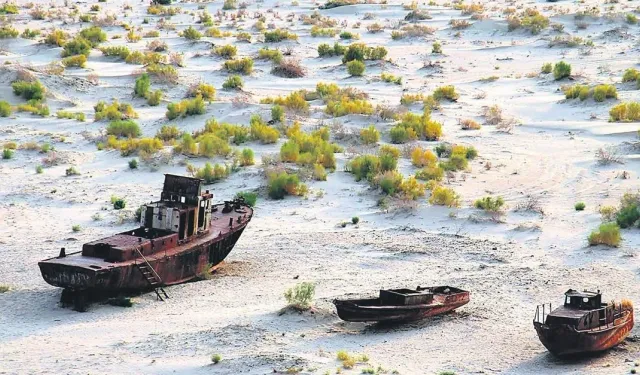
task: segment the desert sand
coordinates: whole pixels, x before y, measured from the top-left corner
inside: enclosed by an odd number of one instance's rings
[[[249,1],[224,11],[222,2],[173,2],[179,13],[167,18],[171,25],[155,37],[128,43],[122,23],[130,24],[138,34],[157,29],[162,16],[147,14],[149,2],[114,0],[18,2],[19,14],[6,14],[1,22],[21,32],[28,28],[42,30],[38,38],[0,38],[0,98],[15,107],[27,101],[12,92],[12,82],[28,77],[45,85],[48,117],[17,111],[0,118],[0,144],[16,143],[10,159],[0,160],[0,284],[10,289],[0,295],[0,374],[206,374],[331,373],[358,374],[371,367],[379,373],[434,374],[449,371],[459,374],[628,374],[640,356],[639,329],[618,347],[600,355],[572,360],[555,359],[540,343],[531,324],[537,304],[559,305],[567,288],[602,290],[607,301],[626,297],[640,305],[638,228],[623,229],[619,247],[589,246],[587,235],[601,224],[600,206],[618,206],[624,192],[638,192],[638,122],[610,122],[610,109],[617,104],[638,100],[637,82],[621,82],[625,70],[638,66],[638,25],[626,14],[636,14],[636,1],[484,1],[482,11],[464,12],[458,4],[439,0],[414,4],[431,16],[414,24],[435,28],[430,34],[393,40],[390,33],[412,23],[403,20],[411,10],[409,2],[362,3],[318,10],[321,1]],[[418,140],[395,146],[432,148],[443,142],[474,147],[479,154],[462,170],[448,173],[440,183],[460,194],[459,208],[429,204],[430,191],[412,202],[393,197],[387,206],[378,203],[385,194],[344,170],[357,155],[376,153],[380,145],[392,143],[388,132],[398,121],[374,115],[328,116],[323,100],[310,100],[309,114],[286,110],[285,126],[298,120],[305,132],[329,125],[332,140],[344,149],[335,154],[337,166],[324,182],[306,178],[307,195],[269,199],[262,157],[279,154],[286,134],[270,145],[251,139],[233,149],[252,148],[256,162],[207,187],[219,201],[230,199],[240,190],[259,193],[254,217],[231,254],[210,279],[166,288],[171,299],[160,303],[152,293],[134,296],[131,309],[95,303],[85,314],[59,307],[60,290],[43,282],[36,262],[57,255],[61,247],[77,252],[83,243],[137,226],[134,209],[159,197],[164,173],[187,174],[186,162],[201,168],[206,163],[231,163],[231,157],[188,156],[172,152],[172,143],[145,160],[135,153],[124,158],[118,150],[97,147],[110,121],[94,121],[94,104],[114,99],[133,105],[143,137],[153,137],[163,125],[172,124],[185,133],[200,130],[208,119],[247,126],[254,113],[269,121],[272,104],[260,104],[260,100],[302,89],[314,92],[319,81],[366,92],[372,105],[399,108],[403,93],[431,94],[438,86],[453,85],[460,98],[441,101],[430,117],[443,125],[439,141]],[[132,95],[134,83],[145,68],[91,50],[84,68],[70,67],[53,74],[50,64],[61,60],[62,48],[40,42],[54,28],[72,35],[109,15],[117,16],[113,26],[101,26],[108,38],[100,46],[123,46],[144,52],[152,39],[167,43],[167,53],[180,53],[184,59],[176,85],[151,77],[152,90],[162,90],[163,101],[156,107]],[[342,322],[330,301],[341,297],[375,295],[380,288],[451,285],[471,291],[471,302],[451,314],[407,325],[389,326]],[[385,61],[367,61],[363,77],[350,76],[339,56],[318,58],[317,45],[339,43],[386,47]],[[200,82],[212,85],[218,92],[204,114],[167,120],[167,104],[182,100],[190,85]],[[256,58],[251,75],[241,75],[245,85],[240,91],[221,88],[229,75],[222,67],[225,59],[211,54],[212,46],[236,45],[238,57]],[[306,70],[303,78],[273,76],[271,61],[257,59],[259,48],[278,48]],[[315,282],[315,298],[311,311],[280,313],[285,306],[284,291],[302,281]],[[313,37],[301,17],[315,12],[338,22],[334,29],[359,34],[359,41],[339,40],[339,36]],[[618,97],[601,101],[564,98],[563,85],[614,84]],[[505,10],[511,7],[517,15],[531,7],[551,22],[537,34],[524,27],[509,31]],[[190,26],[204,33],[208,27],[197,21],[205,10],[228,36],[187,40],[177,34]],[[298,39],[267,44],[254,24],[263,15],[267,29],[285,29],[298,35]],[[489,214],[473,207],[475,200],[489,195],[505,199],[501,214]],[[369,356],[368,362],[343,370],[335,354],[341,350]],[[571,63],[571,77],[559,79],[540,72],[543,63]],[[382,135],[375,145],[363,145],[357,134],[372,123]],[[405,154],[398,159],[398,171],[407,177],[418,171]],[[498,104],[504,117],[497,125],[489,123],[483,112]],[[58,110],[85,113],[85,122],[55,117]],[[558,37],[582,37],[577,46],[550,45]],[[400,86],[379,80],[383,71],[403,78]],[[461,130],[463,119],[472,119],[483,126],[476,130]],[[126,209],[115,210],[110,200],[113,195],[126,199]],[[612,152],[616,160],[604,166],[597,150]],[[251,33],[251,42],[236,41],[238,30]],[[467,20],[470,25],[454,30],[450,20]],[[421,102],[403,107],[422,115]],[[373,22],[383,26],[381,33],[366,31]],[[42,19],[33,19],[38,6],[48,14]],[[88,13],[95,21],[80,22],[78,16]],[[442,53],[432,53],[434,41],[441,43]],[[130,169],[127,161],[138,158],[139,168]],[[211,355],[219,354],[223,360],[213,365]],[[587,205],[581,212],[573,207],[578,201]],[[38,151],[45,142],[56,150]],[[44,163],[54,152],[55,163]],[[23,146],[36,142],[35,151]],[[72,166],[79,174],[66,175]]]

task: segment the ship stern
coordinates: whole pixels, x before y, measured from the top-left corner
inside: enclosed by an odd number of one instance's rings
[[[43,279],[49,284],[56,287],[65,288],[76,290],[84,290],[94,288],[96,285],[96,271],[82,267],[54,262],[46,261],[42,261],[38,263]]]

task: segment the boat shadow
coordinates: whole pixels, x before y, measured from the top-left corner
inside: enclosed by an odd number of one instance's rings
[[[470,313],[453,311],[444,314],[419,320],[418,321],[365,323],[357,322],[347,322],[341,321],[336,323],[336,326],[344,329],[336,329],[336,331],[351,335],[366,334],[386,334],[394,332],[412,331],[431,328],[448,322],[452,322],[469,317]]]

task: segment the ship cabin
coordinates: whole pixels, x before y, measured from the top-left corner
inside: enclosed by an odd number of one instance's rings
[[[587,291],[580,291],[569,289],[565,294],[565,298],[564,305],[554,310],[547,316],[546,325],[568,325],[573,326],[578,330],[585,330],[592,329],[607,325],[613,322],[614,316],[614,308],[613,304],[602,303],[602,297],[600,291],[595,292]]]
[[[202,193],[201,189],[202,179],[166,174],[160,201],[154,202],[144,205],[141,216],[141,226],[152,231],[166,231],[178,234],[178,240],[183,241],[209,231],[211,221],[213,196],[208,190]]]

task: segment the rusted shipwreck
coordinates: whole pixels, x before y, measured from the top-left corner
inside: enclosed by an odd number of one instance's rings
[[[630,301],[624,300],[620,303],[602,303],[602,297],[600,291],[594,292],[585,291],[581,292],[571,289],[565,292],[565,300],[563,305],[553,310],[551,308],[551,303],[537,306],[533,324],[541,342],[552,354],[559,356],[604,351],[617,345],[625,339],[634,326],[633,307]]]
[[[354,322],[404,322],[413,321],[449,312],[468,303],[470,299],[470,295],[468,291],[448,286],[421,287],[419,286],[415,289],[400,289],[380,290],[379,298],[363,299],[334,300],[338,315],[342,320]]]
[[[38,262],[44,280],[53,286],[64,288],[61,299],[62,304],[72,304],[76,310],[84,311],[89,299],[96,295],[123,292],[155,291],[158,299],[168,298],[163,286],[185,282],[198,277],[223,261],[231,251],[252,217],[254,211],[241,199],[213,205],[213,197],[209,190],[202,192],[201,179],[166,174],[160,200],[142,206],[140,227],[84,244],[81,251],[66,254],[65,249],[61,249],[59,256]]]

